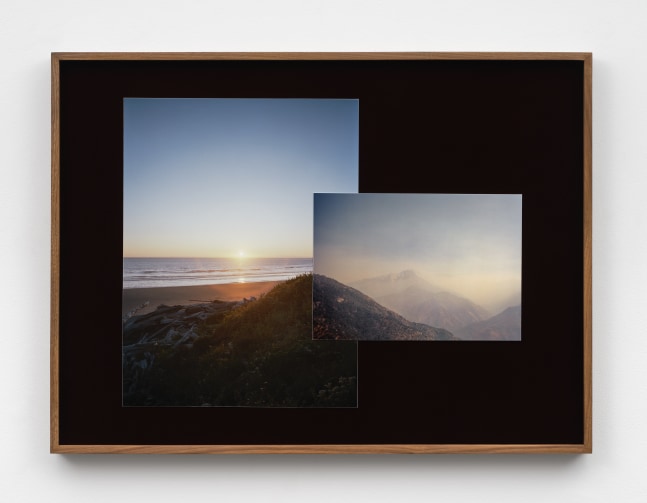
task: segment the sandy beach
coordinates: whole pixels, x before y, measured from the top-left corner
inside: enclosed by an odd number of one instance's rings
[[[256,297],[268,291],[280,282],[275,281],[271,282],[260,282],[240,283],[171,287],[123,289],[122,316],[146,302],[150,303],[147,307],[138,310],[136,314],[144,314],[154,311],[159,304],[174,305],[187,305],[208,302],[215,300],[232,301],[252,297]]]

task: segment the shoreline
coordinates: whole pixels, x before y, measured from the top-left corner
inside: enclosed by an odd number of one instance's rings
[[[122,317],[145,302],[150,303],[145,307],[136,311],[136,315],[146,314],[154,311],[160,304],[171,305],[188,305],[209,302],[216,300],[229,301],[236,301],[251,297],[257,297],[267,292],[282,281],[268,281],[264,282],[236,283],[183,286],[135,288],[122,290]]]

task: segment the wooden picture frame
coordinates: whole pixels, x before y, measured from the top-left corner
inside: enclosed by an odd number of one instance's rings
[[[592,294],[591,290],[592,54],[586,53],[52,53],[51,453],[210,453],[217,454],[288,453],[592,453]],[[523,334],[521,342],[360,342],[358,348],[358,407],[349,409],[290,409],[218,407],[121,407],[121,305],[123,157],[123,97],[346,98],[359,99],[359,192],[430,193],[523,193]]]

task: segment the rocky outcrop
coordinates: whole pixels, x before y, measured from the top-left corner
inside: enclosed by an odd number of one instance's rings
[[[353,340],[452,340],[457,339],[447,330],[409,321],[379,304],[369,297],[359,291],[325,276],[315,274],[313,285],[313,335],[314,339]]]

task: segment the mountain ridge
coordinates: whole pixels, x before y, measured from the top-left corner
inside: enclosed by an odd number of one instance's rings
[[[455,336],[447,330],[410,321],[376,302],[374,299],[358,290],[326,276],[315,274],[313,282],[313,335],[314,339],[355,340],[456,340]]]
[[[474,323],[463,328],[457,331],[460,335],[461,339],[468,340],[510,341],[517,341],[521,340],[521,305],[516,306],[510,306],[498,314],[486,320]]]
[[[434,293],[417,287],[410,287],[403,291],[374,299],[379,303],[401,315],[411,321],[442,327],[448,330],[453,331],[476,322],[486,320],[492,315],[482,307],[465,298],[446,291]]]
[[[435,293],[443,291],[443,289],[433,284],[422,278],[413,270],[408,269],[397,273],[391,273],[374,277],[362,279],[348,283],[349,286],[358,290],[370,297],[374,298],[405,290],[413,285]]]
[[[488,319],[492,315],[485,308],[464,297],[437,286],[422,278],[412,270],[405,270],[399,273],[394,273],[352,282],[350,286],[373,298],[376,302],[413,322],[421,323],[435,327],[441,327],[452,332],[476,322]]]

